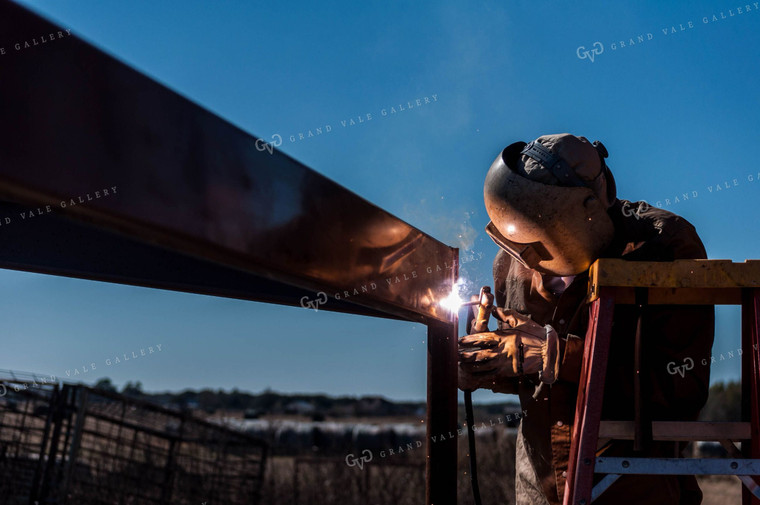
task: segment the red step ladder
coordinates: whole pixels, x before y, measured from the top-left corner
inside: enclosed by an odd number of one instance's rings
[[[637,262],[618,259],[600,259],[592,265],[589,276],[590,319],[586,337],[563,505],[589,505],[623,474],[700,475],[737,475],[744,485],[742,492],[742,505],[760,505],[760,367],[760,347],[757,342],[760,331],[760,260],[752,260],[737,264],[727,260],[677,260],[673,262]],[[601,421],[601,412],[614,308],[616,304],[733,304],[742,306],[742,422],[653,422],[640,418],[630,421]],[[729,458],[629,458],[597,457],[598,441],[618,439],[638,440],[642,437],[654,440],[683,441],[719,441],[729,453]],[[607,475],[594,486],[593,482],[595,473]],[[740,452],[733,442],[742,442]],[[637,353],[642,352],[637,341]]]

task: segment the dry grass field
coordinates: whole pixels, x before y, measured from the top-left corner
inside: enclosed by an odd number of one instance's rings
[[[343,457],[317,458],[274,457],[269,460],[262,489],[262,503],[289,505],[304,504],[315,505],[339,503],[343,505],[366,504],[381,505],[418,505],[424,502],[424,448],[419,448],[402,455],[381,457],[377,455],[361,469],[357,466],[349,467]],[[479,469],[481,493],[484,503],[495,504],[514,503],[513,475],[514,471],[514,438],[503,431],[495,434],[490,440],[479,439]],[[471,490],[469,482],[466,437],[459,437],[459,504],[472,504]],[[296,472],[296,460],[301,461]]]
[[[302,457],[296,473],[296,457],[273,457],[268,462],[262,492],[262,504],[283,505],[323,505],[339,503],[343,505],[418,505],[424,502],[424,449],[420,448],[403,455],[386,456],[380,459],[376,453],[373,461],[364,464],[363,468],[348,466],[344,457]],[[490,438],[477,438],[478,469],[482,500],[484,504],[505,505],[514,504],[514,435],[501,429]],[[741,483],[734,477],[710,476],[698,478],[704,494],[703,505],[728,505],[741,503]],[[459,439],[458,504],[473,505],[469,479],[466,436]]]

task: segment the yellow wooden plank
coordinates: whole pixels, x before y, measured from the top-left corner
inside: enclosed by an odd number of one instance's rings
[[[648,288],[649,294],[648,303],[652,305],[670,305],[674,304],[691,305],[706,305],[725,304],[732,305],[741,304],[741,288],[718,288],[714,289],[698,288]],[[616,304],[635,304],[635,287],[619,287],[617,288],[607,288],[614,295]],[[590,296],[589,301],[593,301],[597,296]]]
[[[597,298],[600,287],[614,288],[617,303],[633,303],[633,287],[650,287],[649,300],[651,304],[736,304],[741,302],[741,288],[760,288],[760,260],[749,260],[735,263],[729,260],[678,260],[671,262],[643,262],[604,258],[596,261],[591,267],[589,275],[589,302]]]
[[[595,272],[594,278],[599,286],[610,286],[678,288],[715,288],[760,287],[760,260],[749,260],[735,263],[728,260],[678,260],[671,262],[643,262],[604,258],[596,261],[591,267]]]

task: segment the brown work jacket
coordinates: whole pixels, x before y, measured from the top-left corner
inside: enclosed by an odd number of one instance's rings
[[[561,337],[562,357],[559,379],[550,387],[544,386],[539,397],[533,398],[538,376],[528,376],[504,385],[495,391],[518,394],[525,414],[522,427],[523,444],[541,488],[550,504],[560,504],[563,498],[585,335],[588,322],[588,305],[583,302],[587,291],[588,272],[578,275],[562,294],[557,296],[544,287],[541,275],[515,261],[501,250],[493,263],[496,305],[527,314],[540,325],[551,324]],[[709,361],[714,335],[714,306],[671,305],[667,306],[650,306],[646,309],[642,329],[645,361],[644,378],[650,385],[646,398],[653,420],[695,420],[707,399],[710,367],[701,364]],[[608,211],[615,227],[615,239],[603,256],[636,261],[665,261],[706,258],[705,249],[694,227],[686,220],[668,211],[648,206],[645,202],[618,200]],[[603,403],[602,420],[634,420],[634,343],[638,313],[634,305],[615,307]],[[594,503],[620,503],[697,504],[701,502],[701,493],[693,477],[667,477],[623,476]],[[655,442],[646,455],[675,458],[679,448],[675,443]],[[616,442],[604,453],[609,456],[634,455],[631,442]],[[673,367],[688,363],[690,357],[694,366],[682,373]]]

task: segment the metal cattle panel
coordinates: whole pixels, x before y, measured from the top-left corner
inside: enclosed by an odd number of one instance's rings
[[[0,2],[0,47],[6,48],[0,62],[0,194],[8,201],[28,206],[25,218],[18,213],[0,216],[0,230],[16,226],[30,249],[44,247],[45,237],[32,235],[28,220],[43,220],[55,213],[90,225],[89,232],[96,239],[100,230],[116,231],[142,243],[256,275],[264,280],[301,288],[271,301],[263,290],[252,289],[251,299],[299,305],[305,289],[327,300],[320,308],[336,311],[339,299],[356,305],[356,314],[366,307],[401,318],[423,322],[429,319],[448,321],[449,314],[436,303],[451,290],[455,251],[277,150],[262,149],[256,138],[72,35],[57,36],[65,30],[11,2]],[[122,266],[133,259],[123,255],[101,261],[104,271],[94,273],[81,267],[42,264],[46,256],[39,254],[34,264],[22,252],[0,258],[2,267],[174,289],[161,281],[158,269],[149,270],[157,282],[125,276]],[[67,246],[70,255],[93,255],[73,240]],[[195,279],[189,278],[176,289],[194,291]],[[207,292],[205,282],[198,281],[197,292]]]
[[[78,385],[49,385],[0,379],[0,385],[8,393],[0,398],[0,504],[26,505],[37,502],[61,505],[97,505],[129,503],[137,505],[196,504],[205,501],[240,505],[260,502],[260,493],[267,456],[267,444],[255,437],[141,400]]]

